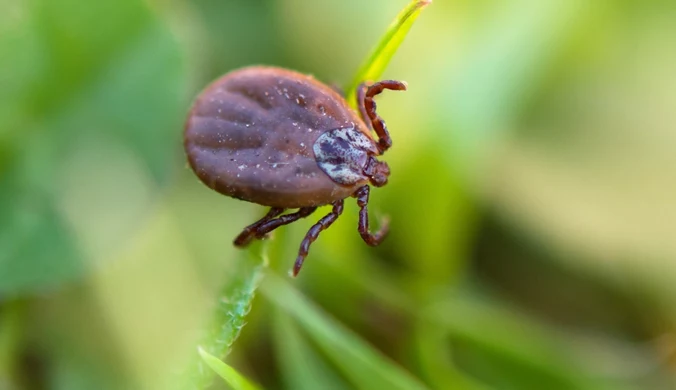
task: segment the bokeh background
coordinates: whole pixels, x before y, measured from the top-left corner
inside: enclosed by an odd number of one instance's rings
[[[588,0],[437,0],[421,15],[384,76],[409,82],[409,92],[381,94],[378,107],[393,134],[394,146],[385,158],[393,172],[388,186],[372,191],[372,218],[391,216],[391,236],[379,248],[367,248],[356,233],[356,206],[350,201],[342,218],[315,243],[300,277],[290,282],[333,317],[432,389],[673,389],[676,382],[676,9],[674,1]],[[250,64],[274,64],[312,74],[328,83],[345,85],[406,0],[228,0],[1,0],[0,10],[0,389],[164,389],[186,354],[194,354],[194,335],[210,315],[219,290],[241,255],[230,243],[239,230],[265,212],[261,207],[221,196],[201,185],[186,165],[182,150],[182,124],[191,100],[209,81],[230,70]],[[270,389],[351,388],[355,386],[300,333],[290,338],[272,303],[258,297],[228,362],[249,378]],[[272,245],[282,246],[271,259],[271,268],[286,276],[297,244],[318,215],[279,231]],[[323,368],[307,374],[313,363]]]

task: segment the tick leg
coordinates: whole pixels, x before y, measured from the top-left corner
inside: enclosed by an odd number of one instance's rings
[[[369,129],[369,130],[373,130],[373,125],[372,127],[371,119],[367,113],[365,105],[366,91],[369,87],[365,83],[361,83],[357,89],[357,105],[362,119]]]
[[[297,212],[280,216],[278,218],[265,221],[259,225],[257,227],[255,231],[255,237],[259,239],[264,237],[267,234],[279,227],[285,225],[289,224],[298,220],[306,217],[313,213],[316,209],[316,207],[306,207],[304,208],[300,208]]]
[[[332,211],[321,219],[314,225],[310,229],[301,243],[298,256],[295,262],[293,270],[293,275],[296,276],[299,272],[308,253],[310,245],[316,240],[320,232],[326,229],[337,220],[337,219],[341,214],[343,210],[344,200],[340,200],[333,203],[333,207]]]
[[[234,241],[234,245],[238,247],[243,247],[249,244],[256,235],[257,229],[263,224],[269,221],[284,212],[284,208],[276,208],[272,207],[269,211],[263,218],[256,222],[244,228],[242,232],[236,237]]]
[[[383,80],[368,87],[363,102],[363,108],[360,107],[360,112],[366,112],[371,121],[373,127],[379,138],[378,143],[378,148],[381,153],[385,151],[391,147],[392,143],[390,136],[384,121],[376,112],[376,104],[373,98],[384,90],[386,89],[393,90],[406,90],[406,84],[402,82],[393,80]],[[360,106],[362,105],[360,100],[359,102]]]
[[[389,224],[387,219],[384,220],[379,230],[373,235],[369,230],[369,218],[367,205],[369,200],[370,187],[366,185],[357,190],[355,193],[357,199],[357,203],[360,208],[358,230],[363,240],[370,246],[376,246],[380,244],[387,234],[389,230]]]

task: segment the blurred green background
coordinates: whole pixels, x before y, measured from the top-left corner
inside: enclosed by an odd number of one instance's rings
[[[356,233],[356,204],[348,201],[343,217],[315,243],[301,275],[290,282],[329,314],[431,389],[675,389],[676,378],[676,2],[612,0],[436,0],[419,19],[384,75],[409,82],[409,92],[382,94],[377,104],[392,133],[394,146],[385,157],[393,172],[388,185],[371,193],[372,220],[389,214],[392,234],[379,248],[367,248]],[[201,185],[186,164],[182,149],[182,125],[192,98],[210,81],[231,69],[252,64],[270,64],[312,73],[325,82],[344,86],[406,0],[194,0],[1,0],[0,9],[0,389],[166,389],[188,355],[195,354],[195,335],[209,317],[219,290],[242,254],[230,245],[234,235],[264,212],[262,207],[223,197]],[[269,389],[365,388],[344,375],[271,301],[258,297],[228,362],[252,380]],[[286,276],[301,238],[318,216],[280,230],[272,243],[271,268]]]

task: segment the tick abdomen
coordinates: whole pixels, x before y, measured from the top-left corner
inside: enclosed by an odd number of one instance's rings
[[[366,177],[350,184],[335,182],[318,166],[313,146],[322,134],[340,128],[353,128],[369,140],[373,141],[360,118],[344,104],[344,99],[333,90],[308,76],[279,68],[251,67],[230,73],[214,82],[203,91],[194,104],[186,125],[184,141],[190,163],[200,179],[207,185],[220,193],[240,199],[272,207],[294,208],[319,206],[350,196],[358,187],[368,182]]]

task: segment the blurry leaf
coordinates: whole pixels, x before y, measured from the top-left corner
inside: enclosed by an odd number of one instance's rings
[[[365,81],[374,81],[380,78],[380,77],[422,10],[433,1],[431,0],[413,0],[400,12],[384,34],[367,59],[362,65],[355,76],[350,85],[346,86],[346,95],[348,100],[352,106],[356,106],[356,92],[359,85]]]
[[[393,162],[390,169],[398,174],[388,185],[388,190],[379,196],[384,197],[386,202],[385,210],[390,210],[393,223],[390,236],[383,246],[399,256],[405,264],[407,279],[417,283],[415,292],[407,288],[408,293],[424,299],[436,296],[439,288],[445,288],[454,281],[459,279],[475,244],[473,238],[477,215],[472,198],[462,186],[455,170],[449,168],[445,161],[447,149],[436,140],[425,140],[420,149],[411,153],[406,160]],[[424,188],[425,202],[411,202],[420,192]]]
[[[45,55],[37,31],[37,21],[30,8],[30,2],[19,0],[8,0],[0,4],[4,12],[0,13],[0,71],[0,138],[0,174],[1,176],[16,144],[21,142],[18,134],[9,134],[19,126],[23,128],[30,125],[31,118],[29,116],[31,108],[28,104],[35,81],[44,70]]]
[[[46,294],[40,299],[30,299],[29,323],[25,329],[31,337],[36,338],[25,345],[23,352],[32,366],[27,379],[30,384],[27,388],[38,388],[44,384],[49,388],[55,390],[116,390],[128,388],[138,388],[138,379],[134,374],[128,360],[124,358],[124,348],[121,344],[122,339],[114,328],[115,319],[108,317],[104,304],[98,300],[94,291],[87,287],[80,285],[71,289],[62,289],[56,294]],[[128,287],[121,284],[120,289]],[[23,364],[22,371],[28,367]]]
[[[206,72],[203,82],[206,83],[232,69],[252,64],[277,64],[285,58],[286,43],[282,44],[278,25],[280,12],[275,12],[275,3],[256,1],[231,1],[207,0],[190,2],[190,10],[196,13],[200,22],[200,29],[204,29],[199,38],[199,45],[194,45],[189,49],[194,52],[198,60],[203,63],[200,69]]]
[[[54,204],[45,197],[11,188],[16,181],[0,180],[0,222],[0,294],[17,294],[29,290],[48,289],[58,282],[70,279],[84,272],[83,260],[68,227],[56,212]]]
[[[267,250],[267,243],[256,239],[248,249],[242,252],[242,259],[236,263],[236,267],[231,277],[223,288],[211,323],[207,329],[204,339],[200,343],[200,348],[212,355],[222,359],[228,355],[232,345],[238,337],[246,322],[246,317],[250,310],[255,293],[263,274],[263,269],[268,265]],[[213,376],[210,370],[205,369],[203,360],[195,356],[189,367],[182,382],[182,388],[189,389],[204,389],[212,382]]]
[[[673,266],[676,255],[676,203],[672,200],[676,190],[676,77],[672,77],[676,64],[676,8],[664,2],[635,3],[623,2],[586,2],[593,5],[587,17],[575,19],[576,41],[549,72],[547,82],[536,90],[536,98],[528,107],[517,133],[501,144],[490,169],[491,176],[482,190],[498,217],[537,246],[547,248],[552,260],[573,270],[585,272],[598,281],[633,297],[642,313],[631,320],[641,327],[648,317],[665,315],[674,318],[676,305],[676,270]],[[657,312],[642,307],[657,307],[646,301],[669,302]],[[637,61],[625,61],[626,57],[641,59]]]
[[[71,346],[64,343],[61,349],[53,349],[49,362],[53,364],[45,377],[36,376],[30,379],[37,382],[43,381],[48,382],[51,390],[117,390],[134,388],[134,378],[128,377],[125,373],[119,374],[123,369],[118,365],[106,365],[100,360],[105,360],[100,351],[96,354],[82,354],[82,351],[73,351]]]
[[[435,324],[430,324],[425,321],[421,321],[416,330],[416,339],[414,344],[418,354],[417,358],[419,362],[419,366],[423,376],[434,388],[443,389],[484,390],[492,388],[474,379],[457,368],[452,355],[453,351],[449,348],[443,348],[446,343],[447,330]],[[495,389],[500,389],[496,385]]]
[[[18,363],[19,351],[22,347],[23,335],[25,327],[23,323],[25,316],[25,302],[19,301],[5,301],[0,307],[0,388],[15,388],[15,370]]]
[[[279,309],[276,309],[274,325],[277,357],[286,388],[297,390],[313,390],[317,389],[330,390],[345,389],[349,388],[340,377],[327,366],[323,358],[313,351],[312,347],[304,338],[293,319]]]
[[[255,390],[260,388],[255,386],[233,368],[207,352],[201,348],[199,348],[199,353],[205,363],[230,385],[235,390]]]
[[[563,336],[506,308],[497,306],[483,300],[469,297],[457,297],[457,298],[432,306],[424,318],[421,330],[422,342],[442,346],[446,344],[453,347],[454,361],[463,361],[475,370],[485,373],[488,382],[499,388],[539,389],[566,389],[610,390],[635,388],[620,378],[611,379],[598,376],[568,344]],[[447,375],[444,384],[457,380]],[[444,335],[449,335],[454,344],[450,344]],[[422,361],[429,363],[430,359],[426,358]]]
[[[443,142],[454,147],[454,153],[444,154],[454,160],[448,163],[458,166],[457,156],[475,163],[476,157],[484,157],[479,153],[484,145],[491,144],[510,128],[539,84],[543,82],[548,69],[557,58],[569,38],[575,34],[580,19],[585,17],[594,2],[576,0],[560,1],[522,0],[511,2],[509,7],[495,7],[494,13],[486,23],[488,27],[481,30],[481,34],[462,57],[461,61],[448,73],[453,76],[441,78],[437,88],[439,121],[446,124],[445,128],[454,130],[439,132],[447,140]]]
[[[64,165],[73,154],[82,148],[83,139],[102,139],[115,142],[132,154],[159,184],[165,181],[172,166],[173,147],[180,132],[183,76],[179,47],[168,28],[159,23],[141,0],[104,0],[95,2],[38,0],[13,10],[20,15],[7,25],[8,35],[0,34],[0,69],[21,70],[12,81],[10,90],[0,89],[0,170],[0,294],[17,294],[48,288],[79,276],[87,269],[82,244],[60,209],[58,197],[63,187]],[[126,239],[144,215],[139,213],[116,237],[105,237],[111,244]],[[107,178],[91,170],[86,179],[92,188]],[[111,205],[104,199],[98,199],[100,209],[110,210]]]
[[[425,389],[425,386],[403,369],[390,361],[378,351],[357,336],[329,317],[286,282],[270,274],[262,288],[263,292],[267,299],[296,319],[318,345],[334,362],[351,381],[356,388],[363,389]]]

